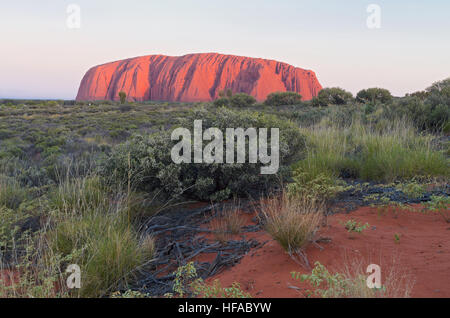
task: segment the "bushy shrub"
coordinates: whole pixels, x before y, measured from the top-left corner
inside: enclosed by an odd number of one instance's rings
[[[230,99],[225,97],[222,97],[214,101],[214,105],[217,107],[222,107],[229,106],[230,104]]]
[[[268,95],[266,101],[264,102],[266,105],[273,106],[298,105],[302,103],[302,96],[299,94],[295,92],[275,92]]]
[[[316,104],[321,105],[319,106],[338,105],[343,105],[353,100],[353,96],[351,93],[344,90],[338,87],[334,87],[330,88],[325,88],[321,90],[318,94],[317,99],[315,99]]]
[[[256,99],[254,97],[244,93],[240,93],[233,95],[229,100],[230,106],[237,107],[247,107],[252,105],[256,103]]]
[[[177,142],[171,141],[169,132],[164,132],[152,135],[148,137],[135,136],[130,140],[114,149],[109,157],[102,165],[101,172],[103,176],[113,183],[131,183],[134,188],[149,192],[160,189],[164,193],[171,197],[183,194],[191,198],[202,200],[219,200],[227,198],[233,195],[245,195],[270,189],[277,185],[278,176],[285,176],[289,170],[288,165],[295,161],[300,156],[304,146],[304,139],[297,128],[292,123],[270,116],[254,112],[233,110],[222,108],[214,111],[202,109],[193,111],[187,119],[181,122],[180,126],[188,128],[192,133],[194,120],[203,120],[203,130],[213,126],[225,132],[226,128],[269,128],[280,128],[280,164],[279,175],[260,175],[262,163],[252,164],[248,163],[248,152],[246,163],[242,164],[204,164],[174,163],[171,158],[171,149]],[[224,142],[224,154],[226,153]]]
[[[383,103],[387,103],[391,102],[393,98],[391,94],[387,89],[379,88],[371,88],[367,89],[364,89],[358,92],[356,98],[358,102],[365,103],[369,102],[374,103],[378,102]]]

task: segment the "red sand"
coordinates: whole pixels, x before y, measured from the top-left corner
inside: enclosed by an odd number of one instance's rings
[[[343,268],[344,260],[353,259],[364,260],[364,267],[372,263],[381,265],[383,278],[383,270],[396,260],[398,270],[409,273],[415,282],[412,292],[412,297],[450,297],[450,224],[446,223],[437,213],[422,214],[418,212],[402,211],[396,216],[391,212],[380,216],[376,208],[363,207],[348,214],[339,214],[328,217],[327,224],[320,231],[318,236],[331,238],[331,243],[320,243],[324,250],[310,244],[306,251],[307,257],[312,266],[317,260],[333,272]],[[292,279],[290,273],[294,271],[305,273],[309,273],[305,268],[294,262],[280,246],[270,236],[263,232],[259,232],[254,236],[262,242],[268,241],[262,248],[252,250],[243,258],[239,264],[208,280],[219,279],[223,286],[229,286],[234,282],[239,282],[242,288],[255,297],[305,297],[299,291],[288,287],[297,286],[308,288],[307,284],[300,286],[299,282]],[[355,238],[351,238],[341,222],[345,222],[351,218],[363,223],[369,222],[370,226],[360,234],[354,234]],[[394,234],[400,234],[400,239],[397,243],[394,238]]]

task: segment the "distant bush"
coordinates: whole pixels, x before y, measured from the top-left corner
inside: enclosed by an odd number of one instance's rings
[[[230,102],[230,106],[237,107],[247,107],[252,105],[256,103],[256,99],[254,97],[244,93],[238,93],[229,98]]]
[[[325,88],[321,90],[318,94],[317,98],[315,100],[316,103],[321,106],[336,105],[343,105],[353,100],[353,96],[351,93],[344,90],[338,87],[333,87],[331,88]]]
[[[269,94],[265,102],[264,102],[266,105],[273,106],[296,105],[301,104],[302,102],[302,96],[299,94],[295,92],[276,92]]]
[[[230,105],[230,101],[229,98],[223,97],[220,98],[214,101],[214,105],[217,107],[225,107]]]
[[[126,99],[127,96],[125,92],[121,91],[117,94],[119,95],[120,103],[123,104],[125,103]]]
[[[365,103],[369,102],[374,103],[378,102],[381,103],[387,103],[392,102],[393,98],[391,94],[388,90],[381,88],[371,88],[367,89],[364,89],[358,92],[356,98],[358,102]]]
[[[170,132],[164,132],[147,137],[137,136],[115,148],[109,157],[102,165],[102,175],[111,182],[125,184],[129,181],[137,189],[149,192],[159,189],[164,193],[171,197],[182,194],[188,197],[204,201],[225,199],[233,195],[247,195],[251,193],[264,191],[274,187],[278,184],[278,175],[260,175],[261,163],[250,164],[247,159],[245,164],[185,164],[175,164],[171,158],[171,148],[177,143],[170,140]],[[298,129],[292,123],[270,116],[257,113],[238,111],[221,108],[215,112],[204,110],[193,111],[189,117],[179,124],[192,130],[194,119],[203,119],[203,130],[214,126],[225,132],[227,127],[242,128],[269,128],[280,128],[280,164],[279,175],[285,175],[290,170],[287,166],[300,156],[304,146],[304,140]]]

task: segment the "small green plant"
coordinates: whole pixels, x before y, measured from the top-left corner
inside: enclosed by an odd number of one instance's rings
[[[399,244],[400,243],[401,235],[402,234],[396,233],[395,232],[394,237],[395,243]]]
[[[442,216],[447,223],[450,223],[450,216],[449,212],[450,204],[450,197],[446,196],[432,196],[430,201],[426,202],[424,205],[424,212],[426,211],[430,211],[437,212]]]
[[[302,169],[298,169],[293,172],[293,182],[288,185],[288,190],[289,194],[298,197],[306,197],[310,200],[327,201],[335,198],[337,194],[345,190],[346,188],[340,181],[333,177],[323,173],[317,175],[313,175],[309,172],[303,171]]]
[[[401,183],[396,186],[396,189],[403,192],[409,198],[414,199],[422,197],[426,191],[426,186],[417,182],[414,180],[411,181],[406,183]]]
[[[351,219],[346,222],[345,223],[341,222],[350,234],[351,233],[362,233],[363,231],[364,230],[370,226],[368,223],[363,224],[353,219]]]
[[[240,284],[236,282],[232,284],[232,286],[228,288],[223,288],[218,280],[215,280],[212,285],[207,285],[201,278],[197,278],[197,274],[195,266],[193,262],[190,262],[183,266],[179,267],[175,273],[175,278],[173,286],[173,293],[166,294],[165,296],[169,298],[197,297],[208,298],[251,298],[250,294],[243,292],[240,287]]]
[[[306,291],[306,296],[309,297],[316,296],[324,298],[362,297],[368,297],[373,294],[373,290],[370,290],[366,285],[366,278],[362,275],[358,275],[358,277],[352,279],[343,274],[339,273],[331,274],[326,267],[319,262],[316,262],[314,267],[310,275],[296,272],[290,272],[293,279],[303,282],[307,282],[315,289]],[[383,292],[386,290],[382,286],[381,291]]]

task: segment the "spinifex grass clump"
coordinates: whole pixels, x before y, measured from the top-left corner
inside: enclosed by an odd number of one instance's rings
[[[4,206],[10,209],[17,209],[23,201],[25,201],[28,197],[28,193],[26,189],[22,187],[16,179],[8,177],[4,175],[0,174],[0,206]]]
[[[243,226],[244,226],[245,222],[240,213],[240,206],[238,202],[234,202],[232,206],[228,208],[223,209],[218,215],[218,216],[211,221],[211,227],[214,232],[214,235],[217,240],[221,242],[225,242],[229,237],[231,235],[235,235],[240,233]]]
[[[314,236],[320,225],[323,217],[323,206],[316,201],[296,198],[285,193],[277,197],[261,200],[260,205],[265,224],[265,229],[288,253],[292,254],[297,253],[310,242],[313,240]]]
[[[68,258],[71,262],[80,266],[83,277],[82,287],[79,291],[80,296],[96,297],[106,295],[111,292],[126,284],[137,267],[152,259],[154,248],[152,237],[141,237],[130,222],[127,196],[119,194],[112,195],[102,187],[97,178],[92,179],[72,180],[60,185],[50,202],[54,209],[52,215],[54,227],[48,234],[50,245],[54,252]]]
[[[308,172],[310,179],[323,175],[333,178],[341,177],[346,178],[355,178],[372,181],[388,182],[422,176],[449,177],[448,161],[442,152],[434,150],[431,143],[432,136],[417,134],[413,128],[405,122],[395,121],[388,127],[378,128],[355,121],[349,127],[341,127],[334,125],[321,124],[309,129],[301,129],[309,141],[306,158],[298,163],[294,169],[296,173]]]

